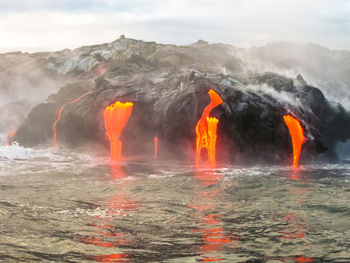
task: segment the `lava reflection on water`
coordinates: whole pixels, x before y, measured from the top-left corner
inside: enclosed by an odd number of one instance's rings
[[[223,222],[221,218],[221,214],[217,212],[218,209],[215,204],[215,199],[220,195],[220,191],[213,189],[213,186],[219,184],[223,177],[223,174],[218,174],[212,171],[196,171],[195,178],[197,178],[204,189],[197,192],[198,202],[199,203],[187,205],[196,211],[194,217],[200,219],[199,225],[205,225],[205,227],[201,227],[193,230],[193,232],[200,232],[203,243],[196,252],[203,257],[199,260],[205,262],[221,261],[226,259],[221,256],[216,256],[216,252],[221,250],[228,246],[235,247],[240,237],[231,234],[227,234],[223,226]]]
[[[296,242],[305,246],[309,246],[309,242],[307,238],[307,234],[308,226],[305,222],[306,221],[303,217],[308,215],[303,216],[296,210],[289,210],[284,216],[282,220],[285,227],[284,230],[279,231],[281,239],[285,245],[293,244]],[[291,188],[287,188],[287,192],[290,197],[290,200],[298,206],[303,205],[306,199],[305,195],[310,191],[310,188],[302,187],[303,188],[297,187],[298,188],[292,187]],[[313,262],[312,258],[301,255],[297,255],[299,256],[279,258],[280,262],[296,262],[300,263]],[[293,170],[291,174],[287,177],[293,180],[292,183],[296,181],[294,180],[304,183],[310,184],[313,182],[306,177],[302,176],[301,170]]]
[[[134,184],[134,180],[125,180],[126,176],[120,164],[121,163],[110,163],[110,170],[112,175],[111,180],[118,183],[117,193],[106,199],[103,206],[107,211],[102,215],[94,216],[90,226],[95,228],[94,236],[87,236],[79,237],[78,240],[82,243],[98,247],[105,248],[114,252],[113,254],[100,254],[91,256],[91,259],[97,262],[130,262],[131,258],[130,254],[125,252],[115,253],[117,248],[122,249],[123,246],[130,246],[134,241],[133,237],[128,233],[118,228],[115,222],[126,216],[131,212],[138,210],[138,203],[131,198],[130,192],[126,190],[130,185],[128,184]]]

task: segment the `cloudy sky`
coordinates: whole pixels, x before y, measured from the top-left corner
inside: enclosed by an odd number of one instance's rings
[[[58,50],[65,48],[74,48],[84,45],[107,42],[111,42],[122,34],[133,38],[164,43],[189,44],[201,39],[211,42],[220,42],[242,47],[258,46],[275,41],[291,41],[301,43],[311,42],[323,45],[333,49],[345,49],[350,50],[350,0],[127,0],[123,1],[119,0],[0,0],[0,52],[19,50],[27,51]]]

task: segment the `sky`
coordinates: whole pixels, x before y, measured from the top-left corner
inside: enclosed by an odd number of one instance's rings
[[[81,46],[109,42],[113,41],[123,34],[127,37],[149,41],[155,41],[159,43],[190,44],[200,39],[215,43],[219,42],[241,47],[261,46],[271,42],[282,41],[290,41],[298,43],[313,43],[322,45],[332,49],[341,49],[350,50],[350,0],[194,0],[65,0],[0,0],[0,53],[19,50],[28,52],[58,50],[66,48],[74,49]]]

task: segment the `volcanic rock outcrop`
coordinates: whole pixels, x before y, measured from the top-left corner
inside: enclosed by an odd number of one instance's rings
[[[108,44],[81,48],[50,59],[50,69],[63,76],[68,76],[75,81],[66,85],[44,102],[34,107],[20,126],[11,140],[26,146],[53,146],[53,127],[61,107],[66,104],[56,125],[58,146],[80,147],[90,143],[105,145],[107,152],[109,147],[104,124],[103,113],[106,107],[116,102],[130,102],[134,104],[133,111],[122,133],[123,149],[127,155],[137,156],[146,155],[153,156],[154,136],[159,140],[159,158],[177,158],[191,160],[195,160],[195,127],[204,109],[210,101],[208,90],[213,89],[221,96],[223,103],[211,111],[211,115],[219,120],[217,131],[217,162],[242,163],[290,163],[292,152],[291,139],[286,125],[283,120],[283,115],[290,114],[299,120],[303,128],[306,139],[302,154],[303,160],[311,159],[324,152],[330,158],[335,158],[335,144],[348,140],[350,136],[350,114],[339,104],[327,100],[320,90],[307,84],[300,75],[293,79],[274,73],[246,72],[243,61],[236,56],[227,56],[232,50],[231,46],[219,44],[210,45],[203,41],[187,46],[161,45],[155,43],[122,38]],[[78,101],[70,103],[84,94],[88,94]]]
[[[317,88],[305,85],[296,87],[292,80],[273,74],[266,74],[253,77],[244,83],[224,75],[208,75],[193,71],[187,73],[175,74],[153,83],[146,75],[135,77],[121,77],[116,80],[108,80],[102,77],[94,81],[84,81],[63,88],[56,95],[52,95],[46,103],[40,104],[33,109],[19,129],[13,139],[26,146],[34,146],[41,144],[51,145],[52,141],[52,124],[55,120],[60,106],[88,91],[92,92],[79,101],[66,107],[57,126],[57,140],[60,145],[79,146],[92,142],[108,145],[103,118],[103,112],[106,107],[116,101],[132,101],[134,105],[133,112],[122,134],[126,151],[133,155],[146,154],[154,137],[158,137],[162,144],[162,150],[166,156],[175,156],[181,158],[192,156],[191,149],[195,150],[195,127],[205,106],[209,103],[208,89],[212,89],[219,93],[224,103],[212,110],[212,115],[219,120],[218,131],[218,160],[235,163],[260,162],[280,163],[287,161],[292,152],[291,141],[287,128],[283,120],[283,115],[291,114],[298,118],[303,126],[306,139],[304,155],[312,154],[316,155],[325,151],[332,152],[337,142],[348,140],[350,133],[350,115],[339,105],[332,105]]]

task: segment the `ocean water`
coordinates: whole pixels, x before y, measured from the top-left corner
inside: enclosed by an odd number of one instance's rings
[[[96,156],[68,151],[48,149],[42,150],[27,149],[17,146],[0,146],[0,262],[350,262],[350,165],[306,165],[297,170],[283,166],[238,167],[234,166],[220,167],[213,170],[198,170],[193,166],[178,163],[158,162],[150,160],[131,160],[120,163],[111,163],[106,156]]]

